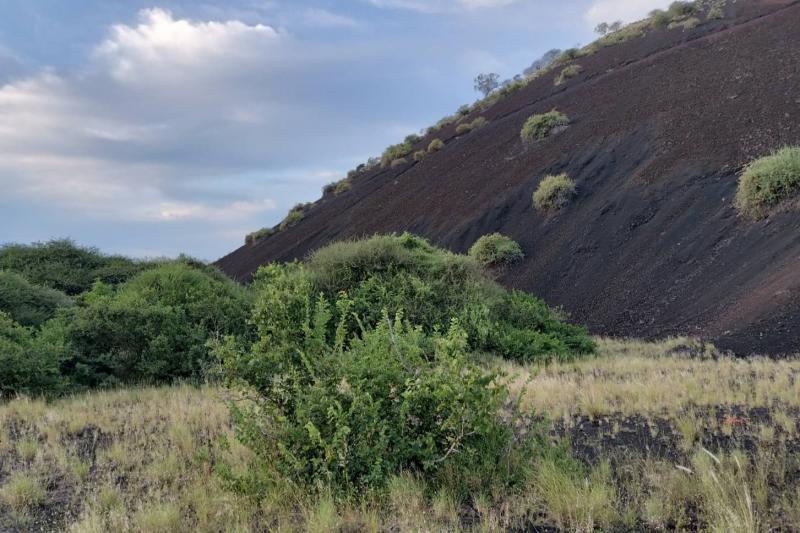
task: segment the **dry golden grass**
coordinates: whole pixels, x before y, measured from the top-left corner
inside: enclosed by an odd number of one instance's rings
[[[637,415],[671,422],[677,444],[675,452],[658,457],[645,450],[621,448],[623,460],[609,448],[579,470],[565,470],[559,462],[542,458],[528,484],[518,493],[476,497],[466,509],[448,493],[428,491],[424,479],[404,473],[391,481],[382,499],[346,503],[280,481],[257,499],[232,493],[213,468],[222,461],[240,475],[255,467],[250,452],[235,440],[223,389],[183,386],[90,393],[54,402],[20,399],[0,405],[0,530],[64,530],[80,533],[112,531],[172,532],[207,531],[500,531],[558,524],[565,531],[626,530],[683,530],[738,531],[789,530],[800,524],[800,493],[794,480],[800,464],[789,443],[797,438],[800,360],[737,360],[718,356],[713,348],[687,339],[673,339],[657,344],[600,339],[598,356],[580,362],[522,366],[491,360],[509,373],[513,390],[529,382],[526,403],[565,428],[575,418]],[[768,407],[770,419],[742,427],[722,424],[709,408],[720,406]],[[736,449],[703,451],[704,439],[711,434],[751,439],[747,454]],[[217,445],[223,435],[231,445],[226,451]],[[612,434],[619,430],[613,422],[606,430]]]

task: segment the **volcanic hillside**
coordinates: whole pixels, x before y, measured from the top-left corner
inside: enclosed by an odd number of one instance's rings
[[[456,252],[465,252],[480,236],[499,231],[522,244],[525,260],[498,273],[500,282],[541,296],[551,305],[563,307],[595,333],[649,337],[684,334],[712,339],[720,346],[740,353],[797,351],[800,347],[800,218],[795,205],[781,205],[759,221],[741,217],[733,205],[740,173],[747,163],[787,145],[800,145],[800,3],[796,0],[739,0],[725,4],[722,19],[701,14],[697,22],[665,28],[645,27],[644,34],[571,61],[583,70],[559,85],[554,82],[565,65],[554,68],[489,106],[475,108],[461,123],[483,116],[489,123],[471,132],[456,134],[457,122],[428,134],[413,149],[425,149],[434,138],[442,138],[446,147],[421,159],[374,167],[355,176],[345,192],[327,195],[306,209],[305,216],[294,225],[252,242],[218,261],[221,269],[245,282],[259,266],[271,261],[296,259],[333,240],[408,230]],[[542,214],[533,207],[531,197],[544,176],[567,172],[577,184],[577,196],[557,213]],[[524,143],[519,135],[527,117],[556,108],[572,120],[564,130],[538,142]]]

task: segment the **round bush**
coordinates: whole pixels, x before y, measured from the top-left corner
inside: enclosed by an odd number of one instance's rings
[[[511,264],[523,258],[524,255],[519,244],[512,239],[497,233],[480,237],[469,250],[469,255],[485,266],[494,266]]]
[[[428,147],[428,152],[431,153],[438,151],[439,151],[445,147],[445,143],[440,139],[439,140],[438,138],[431,141]]]
[[[550,211],[554,211],[562,208],[568,204],[571,199],[576,193],[576,186],[573,180],[566,174],[546,176],[542,181],[533,195],[533,202],[536,209],[543,212]]]
[[[735,203],[736,208],[744,215],[754,218],[759,218],[764,216],[770,208],[785,200],[792,198],[800,194],[800,147],[785,147],[771,155],[752,162],[745,170],[740,178]]]
[[[65,294],[57,290],[31,284],[23,277],[13,272],[0,270],[0,310],[9,314],[15,321],[24,326],[38,326],[54,316],[58,308],[71,306],[72,300]]]
[[[569,117],[554,109],[547,113],[534,115],[528,118],[521,131],[522,140],[527,142],[545,139],[555,128],[568,126],[570,122]]]

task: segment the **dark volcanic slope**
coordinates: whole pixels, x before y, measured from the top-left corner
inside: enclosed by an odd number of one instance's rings
[[[479,131],[456,138],[453,126],[436,134],[447,141],[447,148],[418,163],[358,176],[350,192],[318,202],[299,225],[236,251],[217,262],[224,271],[245,281],[261,263],[298,257],[333,240],[408,229],[461,253],[483,234],[499,231],[521,242],[528,258],[502,276],[501,282],[543,296],[551,305],[561,305],[597,333],[651,337],[678,333],[704,336],[741,353],[753,351],[786,352],[800,350],[800,217],[797,211],[781,210],[757,224],[740,219],[732,207],[739,171],[749,161],[786,144],[800,144],[800,4],[789,0],[738,1],[731,6],[726,20],[706,23],[693,30],[658,31],[578,60],[584,73],[557,88],[550,73],[482,114],[491,122]],[[579,185],[578,199],[556,215],[543,216],[532,209],[531,194],[545,174],[567,171]],[[523,145],[518,134],[527,116],[555,108],[565,112],[575,121],[566,131],[537,144]]]

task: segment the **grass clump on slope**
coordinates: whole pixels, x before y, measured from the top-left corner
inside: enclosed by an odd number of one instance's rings
[[[559,210],[568,204],[571,199],[576,193],[576,186],[573,180],[566,174],[546,176],[539,185],[533,196],[533,202],[536,209],[542,212],[547,212]]]
[[[479,238],[469,250],[469,255],[485,266],[494,266],[511,264],[523,258],[524,254],[519,244],[512,239],[498,233],[489,235],[485,235]]]
[[[569,118],[564,114],[555,109],[543,114],[537,114],[528,118],[521,131],[521,137],[523,141],[529,142],[543,139],[550,135],[556,128],[568,126],[570,122]]]
[[[768,210],[781,202],[797,196],[800,192],[800,147],[785,147],[770,155],[754,161],[747,167],[740,178],[735,204],[740,213],[751,218],[760,218],[766,215]]]

